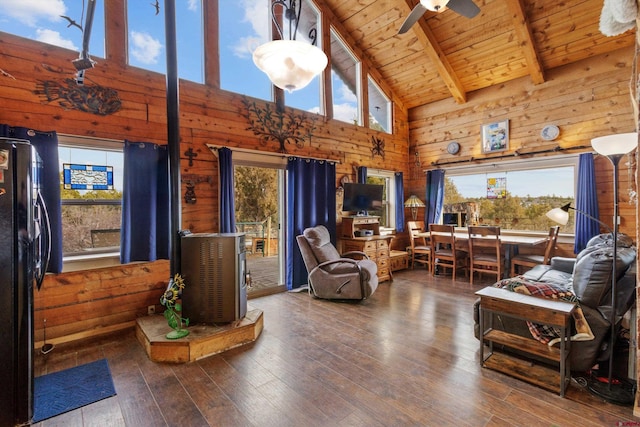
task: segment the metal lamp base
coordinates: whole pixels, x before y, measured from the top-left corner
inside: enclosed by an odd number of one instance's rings
[[[587,387],[591,393],[611,403],[625,406],[629,406],[633,404],[635,399],[635,393],[636,389],[635,385],[629,381],[613,379],[610,385],[607,378],[599,378],[592,376],[590,377]]]

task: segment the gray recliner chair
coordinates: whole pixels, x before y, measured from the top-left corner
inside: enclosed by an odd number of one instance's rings
[[[377,265],[362,252],[353,251],[341,255],[330,241],[330,235],[326,227],[321,225],[303,230],[303,234],[296,237],[308,273],[309,287],[309,292],[317,298],[330,299],[339,299],[362,300],[367,298],[373,294],[378,287]]]

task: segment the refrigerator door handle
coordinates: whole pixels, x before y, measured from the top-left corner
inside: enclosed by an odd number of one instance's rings
[[[40,290],[49,264],[51,249],[51,229],[49,215],[44,200],[40,191],[38,191],[36,203],[40,210],[41,214],[39,218],[40,226],[40,236],[38,240],[39,251],[41,255],[41,259],[37,260],[37,262],[40,266],[39,270],[36,273],[35,278],[37,289]]]

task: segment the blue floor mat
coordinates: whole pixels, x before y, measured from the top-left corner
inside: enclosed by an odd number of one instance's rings
[[[31,421],[35,423],[101,400],[116,394],[107,360],[103,359],[65,370],[34,378],[34,415]]]

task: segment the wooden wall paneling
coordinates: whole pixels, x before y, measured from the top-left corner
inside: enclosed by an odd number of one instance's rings
[[[56,342],[64,342],[76,334],[85,337],[120,328],[127,328],[139,316],[146,314],[148,305],[159,305],[159,297],[166,287],[168,274],[168,261],[162,260],[148,263],[136,263],[114,267],[58,274],[47,274],[41,290],[34,293],[35,316],[34,321],[36,340],[42,339],[43,333],[44,318],[47,325],[47,339]]]

